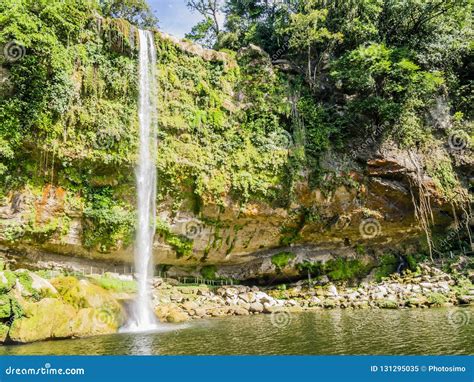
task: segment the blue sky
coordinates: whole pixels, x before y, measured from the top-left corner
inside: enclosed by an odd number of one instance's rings
[[[199,21],[201,20],[201,16],[195,12],[191,12],[186,6],[186,0],[148,0],[149,4],[158,18],[160,30],[178,37],[183,38],[186,33],[190,32],[191,28]]]

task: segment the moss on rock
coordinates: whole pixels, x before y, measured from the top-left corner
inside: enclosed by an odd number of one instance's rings
[[[10,318],[12,310],[11,309],[11,304],[10,297],[6,295],[2,295],[1,297],[0,295],[0,319]]]
[[[281,252],[272,256],[271,261],[274,266],[280,271],[287,266],[290,260],[295,258],[297,256],[291,252]]]
[[[52,338],[66,338],[72,336],[70,324],[74,318],[76,313],[74,308],[58,299],[50,298],[46,298],[36,303],[26,303],[27,316],[16,319],[12,323],[9,334],[10,339],[14,342],[27,343]]]

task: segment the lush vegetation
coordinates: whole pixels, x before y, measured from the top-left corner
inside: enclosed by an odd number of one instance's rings
[[[453,204],[467,198],[461,187],[456,166],[446,149],[432,157],[433,148],[443,148],[453,132],[469,141],[472,134],[472,2],[465,0],[401,1],[360,0],[342,1],[294,0],[276,1],[248,0],[206,1],[188,1],[188,6],[203,15],[204,20],[189,32],[188,38],[226,52],[216,60],[186,53],[171,41],[155,34],[159,75],[160,150],[157,162],[160,177],[158,193],[160,202],[172,204],[172,210],[190,209],[198,213],[204,204],[224,205],[229,197],[240,204],[260,200],[279,207],[291,206],[295,185],[303,180],[327,189],[322,158],[330,150],[347,159],[348,147],[370,135],[378,142],[391,140],[401,148],[419,151],[426,159],[422,167]],[[0,44],[3,48],[0,111],[0,199],[13,191],[26,188],[36,195],[44,195],[45,188],[66,190],[65,203],[67,211],[75,211],[85,218],[84,246],[106,252],[129,244],[134,230],[133,177],[137,140],[137,27],[153,28],[157,20],[144,0],[78,1],[6,0],[0,4]],[[26,239],[44,241],[67,232],[69,222],[66,216],[43,217],[36,209],[27,225],[7,227],[7,240]],[[180,257],[192,252],[192,240],[171,233],[165,224],[157,225],[158,232]],[[310,215],[304,210],[299,226],[282,228],[282,245],[292,244]],[[225,25],[219,25],[215,15],[219,11],[225,14]]]

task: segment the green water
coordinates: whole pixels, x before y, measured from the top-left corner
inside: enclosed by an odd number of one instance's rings
[[[474,308],[453,308],[449,309],[375,310],[335,310],[293,314],[272,320],[271,315],[264,315],[196,321],[185,325],[164,325],[160,332],[141,334],[120,334],[79,339],[42,342],[24,345],[4,346],[0,348],[0,355],[49,355],[150,354],[341,354],[386,354],[390,355],[411,354],[443,355],[452,354],[474,354]]]

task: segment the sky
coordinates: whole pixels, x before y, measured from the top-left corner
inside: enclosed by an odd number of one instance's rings
[[[190,32],[192,27],[203,18],[196,12],[191,12],[186,6],[186,0],[147,0],[159,20],[159,27],[162,31],[173,35],[182,39],[186,33]]]

